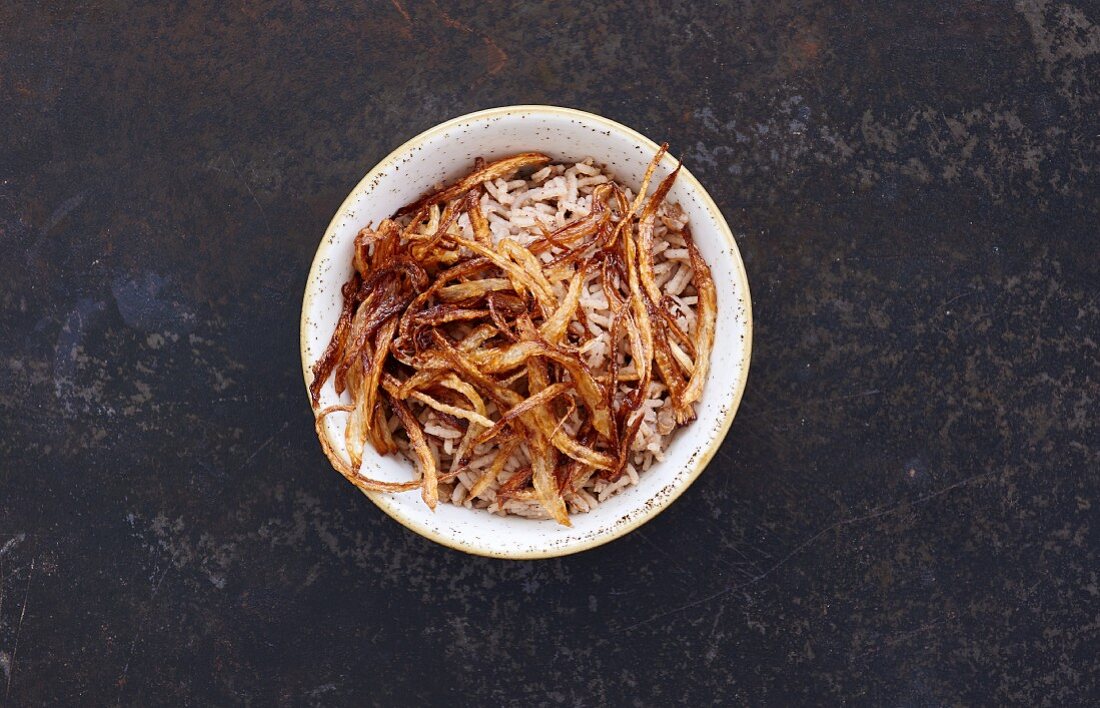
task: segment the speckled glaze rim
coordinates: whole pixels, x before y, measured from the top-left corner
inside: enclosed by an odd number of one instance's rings
[[[740,374],[732,401],[705,447],[692,457],[692,469],[680,479],[679,485],[624,523],[614,525],[575,544],[524,552],[504,552],[462,543],[403,515],[394,505],[386,493],[363,492],[387,515],[413,532],[447,547],[473,555],[514,560],[528,560],[560,557],[592,549],[624,536],[657,516],[683,494],[706,468],[726,437],[740,404],[746,386],[751,358],[753,326],[751,299],[746,270],[734,237],[718,207],[702,185],[687,168],[682,167],[678,176],[699,198],[712,217],[729,250],[738,280],[736,285],[743,297],[745,332]],[[368,188],[373,180],[427,140],[469,122],[520,114],[533,115],[557,114],[561,116],[596,123],[625,136],[654,153],[660,148],[658,144],[627,126],[595,114],[575,109],[548,105],[514,105],[487,109],[459,116],[426,130],[402,144],[378,163],[360,180],[341,204],[324,232],[310,269],[304,294],[300,324],[300,353],[307,396],[312,364],[308,359],[307,320],[322,262],[333,243],[332,236],[342,215],[346,213],[357,195]],[[672,167],[676,164],[671,155],[665,155],[664,162]]]

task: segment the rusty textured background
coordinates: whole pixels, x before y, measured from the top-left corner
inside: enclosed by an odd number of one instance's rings
[[[0,691],[4,704],[349,704],[660,705],[838,703],[917,706],[956,703],[1082,704],[1100,692],[1098,341],[1100,337],[1100,7],[1084,0],[505,3],[5,2],[0,11]],[[595,111],[671,143],[727,213],[750,272],[756,320],[755,354],[744,404],[711,469],[663,516],[621,541],[575,557],[532,564],[476,560],[431,544],[391,522],[326,466],[312,432],[297,359],[298,315],[308,264],[332,212],[362,174],[398,143],[442,120],[479,108],[521,102],[555,103]]]

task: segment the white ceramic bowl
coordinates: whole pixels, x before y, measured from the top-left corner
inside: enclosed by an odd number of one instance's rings
[[[520,559],[561,556],[597,546],[622,536],[657,515],[690,486],[718,449],[734,417],[746,383],[751,347],[751,305],[745,270],[733,236],[709,195],[685,166],[667,198],[686,210],[700,251],[712,269],[718,296],[718,323],[710,373],[693,423],[677,431],[664,459],[640,475],[640,483],[613,496],[590,512],[571,516],[571,529],[553,521],[499,516],[442,502],[432,513],[416,491],[402,494],[367,493],[371,500],[392,517],[415,532],[452,548],[485,556]],[[301,356],[307,387],[311,380],[311,368],[331,337],[341,306],[340,288],[350,275],[353,237],[365,224],[378,222],[441,181],[450,181],[468,172],[477,156],[492,159],[524,151],[539,151],[565,162],[591,157],[608,166],[619,180],[635,188],[658,146],[635,131],[597,115],[560,107],[529,105],[489,109],[449,120],[407,141],[368,172],[338,209],[318,248],[305,291],[301,324]],[[379,457],[369,446],[364,452],[364,472],[377,479],[404,480],[413,477],[412,463],[393,457]],[[344,415],[332,415],[326,421],[326,430],[335,448],[343,454]],[[322,391],[322,407],[339,402],[330,381]],[[677,164],[672,156],[666,154],[653,185]]]

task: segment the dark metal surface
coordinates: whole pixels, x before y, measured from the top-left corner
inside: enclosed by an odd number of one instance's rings
[[[9,704],[610,704],[851,702],[894,705],[1082,703],[1099,688],[1098,278],[1100,9],[1080,0],[885,2],[783,1],[725,3],[335,3],[4,3],[0,13],[0,696]],[[726,212],[748,266],[756,320],[753,368],[741,411],[711,469],[662,517],[614,544],[567,559],[516,564],[466,557],[417,537],[388,519],[327,466],[314,438],[298,365],[298,310],[310,258],[332,213],[360,176],[398,143],[440,121],[481,107],[526,102],[561,104],[598,112],[672,144]]]

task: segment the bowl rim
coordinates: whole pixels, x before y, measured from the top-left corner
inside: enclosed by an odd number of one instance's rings
[[[574,543],[527,551],[510,552],[463,543],[407,517],[389,498],[389,494],[378,492],[362,492],[382,511],[406,528],[419,535],[449,548],[477,556],[516,560],[545,559],[570,555],[598,547],[622,537],[651,520],[665,510],[689,488],[706,468],[727,436],[745,391],[751,359],[753,326],[752,302],[745,266],[735,239],[723,215],[705,188],[685,166],[678,175],[699,198],[714,220],[720,234],[725,240],[735,267],[739,290],[744,293],[745,333],[740,375],[733,398],[714,434],[693,459],[692,468],[677,487],[643,512],[635,515],[627,523],[619,524]],[[418,145],[461,124],[496,117],[519,114],[554,114],[595,123],[622,134],[655,153],[660,146],[644,135],[622,124],[594,113],[560,106],[533,104],[518,104],[485,109],[461,115],[438,124],[407,140],[383,158],[360,179],[339,206],[323,233],[308,274],[302,304],[299,345],[305,385],[308,397],[312,363],[307,361],[307,319],[310,312],[322,261],[334,244],[330,236],[357,196],[384,170]],[[675,160],[667,153],[662,161],[674,166]]]

